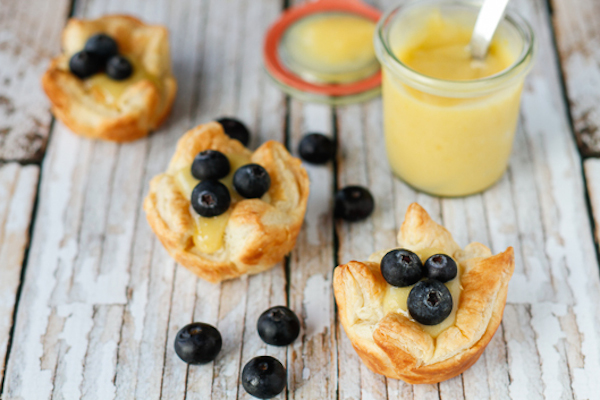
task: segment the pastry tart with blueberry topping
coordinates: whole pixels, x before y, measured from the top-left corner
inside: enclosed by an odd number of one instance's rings
[[[398,237],[399,249],[374,253],[367,262],[352,261],[335,269],[334,288],[340,319],[346,333],[363,362],[373,371],[394,379],[401,379],[411,384],[436,383],[457,376],[476,362],[495,333],[501,321],[506,300],[508,284],[514,270],[514,257],[512,248],[494,256],[484,244],[472,243],[461,249],[446,229],[434,222],[423,208],[414,202],[408,209]]]
[[[238,141],[227,136],[219,123],[213,122],[194,128],[183,135],[166,171],[151,179],[149,192],[143,205],[150,226],[174,259],[205,280],[215,283],[247,274],[255,274],[271,268],[293,249],[303,221],[309,192],[308,176],[299,159],[292,157],[282,144],[269,140],[252,153]]]
[[[162,26],[146,24],[135,18],[124,15],[109,15],[93,20],[69,19],[62,35],[63,53],[52,60],[48,69],[42,77],[42,85],[51,102],[54,115],[77,134],[91,138],[122,142],[135,140],[145,136],[163,122],[168,115],[174,100],[177,86],[171,70],[167,29]]]

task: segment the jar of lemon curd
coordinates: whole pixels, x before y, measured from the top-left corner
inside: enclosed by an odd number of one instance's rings
[[[534,35],[528,23],[513,11],[507,12],[494,37],[485,60],[480,61],[472,59],[468,45],[480,5],[468,1],[434,0],[420,0],[390,10],[380,20],[375,33],[375,49],[383,71],[382,85],[384,129],[388,159],[394,173],[415,188],[438,196],[464,196],[482,191],[497,181],[506,169],[511,151],[519,113],[520,98],[525,76],[531,69],[534,51]]]

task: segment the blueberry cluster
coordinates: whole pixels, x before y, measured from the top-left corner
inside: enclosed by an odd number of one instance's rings
[[[354,185],[349,185],[337,191],[335,197],[335,217],[351,222],[360,221],[370,216],[374,209],[375,204],[374,199],[369,190],[363,187]],[[312,164],[324,164],[335,157],[336,151],[336,146],[334,141],[325,135],[318,133],[307,133],[299,143],[298,152],[301,158],[305,161]]]
[[[224,178],[231,172],[230,162],[224,154],[215,150],[206,150],[201,152],[195,157],[191,167],[191,174],[201,182],[193,189],[191,197],[191,205],[198,214],[204,217],[212,217],[220,215],[227,211],[231,203],[231,198],[228,188],[218,180]],[[271,183],[270,177],[265,168],[257,164],[247,164],[237,169],[233,176],[233,184],[235,191],[245,198],[260,198],[269,190]]]
[[[454,279],[457,275],[457,264],[450,256],[443,254],[436,254],[431,256],[423,263],[415,253],[405,249],[396,249],[387,253],[381,261],[380,266],[382,275],[389,284],[396,287],[405,287],[414,285],[409,294],[407,301],[407,308],[412,318],[423,325],[437,325],[449,316],[453,307],[453,301],[449,290],[443,283]]]
[[[69,68],[72,73],[81,79],[86,78],[103,71],[111,78],[115,80],[123,80],[128,78],[133,73],[133,69],[132,65],[128,59],[118,53],[118,46],[116,41],[108,35],[100,33],[92,36],[88,39],[83,49],[72,56],[69,62]]]
[[[174,345],[176,354],[185,362],[189,364],[205,364],[214,360],[222,348],[222,338],[218,330],[209,324],[201,323],[192,323],[182,328],[177,334]],[[282,392],[286,385],[287,375],[285,367],[275,358],[268,356],[260,356],[252,359],[244,366],[242,373],[242,385],[249,394],[260,399],[270,399]],[[279,346],[285,346],[290,344],[298,337],[300,330],[300,323],[298,318],[289,308],[282,306],[276,306],[265,311],[258,319],[257,328],[260,338],[268,344]]]

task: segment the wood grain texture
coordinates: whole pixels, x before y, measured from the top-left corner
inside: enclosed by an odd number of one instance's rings
[[[245,392],[239,392],[238,377],[244,362],[257,355],[272,354],[285,363],[288,349],[268,348],[258,337],[255,328],[257,316],[271,305],[286,304],[284,263],[266,273],[214,286],[201,281],[171,260],[148,227],[140,205],[150,179],[166,167],[178,138],[193,125],[224,115],[238,115],[253,130],[253,147],[269,139],[284,140],[285,103],[283,94],[271,87],[263,73],[260,49],[264,30],[282,9],[279,1],[249,2],[248,1],[208,1],[153,2],[135,1],[127,2],[81,1],[76,4],[75,15],[92,18],[110,12],[133,13],[150,22],[167,24],[170,28],[174,69],[181,88],[172,115],[164,128],[147,139],[124,145],[89,141],[72,135],[61,123],[57,123],[44,167],[39,225],[35,231],[19,320],[14,332],[21,339],[14,346],[4,390],[4,397],[72,399],[95,398],[245,398]],[[175,333],[184,325],[195,320],[207,321],[218,327],[223,334],[225,346],[215,364],[189,368],[176,357],[172,345]],[[232,7],[241,11],[232,15],[228,12]],[[269,296],[255,296],[257,292],[267,292]],[[33,380],[40,384],[33,387],[27,384]]]
[[[378,201],[376,213],[369,220],[356,224],[338,223],[340,263],[356,258],[366,259],[371,251],[392,247],[394,236],[384,232],[397,230],[409,202],[418,201],[451,231],[462,246],[472,241],[481,241],[498,253],[509,246],[515,247],[517,267],[510,289],[506,318],[480,360],[460,377],[437,385],[405,387],[402,383],[387,381],[388,395],[419,399],[542,398],[553,399],[593,397],[597,384],[589,373],[598,369],[598,311],[596,297],[600,290],[600,282],[589,222],[585,213],[585,197],[581,176],[581,164],[568,122],[566,106],[562,99],[560,79],[546,4],[542,1],[521,1],[513,4],[534,26],[539,45],[536,65],[527,82],[523,95],[521,120],[509,169],[501,181],[485,193],[462,199],[438,199],[417,193],[399,181],[387,182],[390,172],[380,155],[384,153],[381,123],[378,119],[379,105],[366,112],[370,105],[343,107],[338,112],[340,145],[343,156],[338,166],[340,186],[357,183],[368,187]],[[340,369],[340,398],[380,398],[379,386],[357,360],[343,331],[338,342],[340,365],[348,366],[348,376]],[[396,216],[396,227],[387,226],[390,214]],[[588,343],[580,342],[582,331]]]
[[[13,320],[14,311],[17,300],[17,293],[21,280],[21,273],[26,249],[29,243],[29,232],[37,189],[39,170],[38,166],[29,166],[23,167],[15,163],[11,163],[0,166],[0,361],[0,381],[3,377],[6,357]]]
[[[600,3],[594,0],[580,0],[576,1],[562,0],[551,0],[553,11],[553,18],[556,34],[556,40],[561,61],[568,98],[570,103],[574,129],[581,152],[586,156],[600,156],[600,113],[598,109],[600,102],[600,26],[597,22],[596,16],[600,13]]]
[[[280,0],[127,0],[77,0],[74,11],[76,16],[95,17],[110,12],[125,12],[170,27],[173,63],[180,89],[171,117],[161,130],[140,141],[123,145],[91,141],[74,136],[57,122],[43,167],[39,205],[2,396],[7,399],[251,399],[238,380],[245,362],[258,355],[270,354],[288,367],[288,388],[277,399],[586,399],[600,392],[600,282],[591,226],[586,211],[582,164],[567,119],[547,5],[544,0],[514,0],[514,6],[533,24],[539,42],[537,63],[524,88],[521,119],[508,172],[486,193],[460,199],[440,199],[416,192],[391,175],[385,156],[380,98],[364,104],[334,108],[288,101],[262,71],[261,49],[264,32],[281,11]],[[479,361],[461,376],[436,385],[411,385],[373,374],[362,364],[336,318],[331,286],[333,263],[367,258],[373,251],[395,247],[396,234],[408,205],[416,200],[451,231],[461,246],[476,240],[499,252],[513,245],[517,263],[503,323]],[[166,167],[178,139],[189,127],[225,115],[237,116],[252,128],[252,149],[269,138],[285,142],[294,151],[305,132],[316,131],[338,138],[337,161],[324,166],[305,165],[312,181],[307,216],[295,249],[287,261],[262,274],[213,285],[197,278],[170,258],[149,228],[140,205],[152,177]],[[179,360],[172,347],[177,330],[191,321],[202,321],[218,326],[225,344],[215,363],[190,367]],[[284,304],[293,309],[302,321],[301,337],[291,346],[280,348],[264,345],[256,331],[256,319],[267,307]],[[378,202],[373,216],[355,224],[333,220],[332,206],[336,186],[358,184],[369,188]],[[600,215],[600,167],[597,160],[587,160],[585,166],[593,212]],[[37,167],[1,167],[0,180],[12,168],[20,169],[17,187],[36,180]],[[0,323],[0,346],[6,337],[11,325]],[[383,9],[397,3],[393,0],[369,2]],[[7,214],[9,204],[0,200],[0,222]],[[18,205],[24,214],[28,203],[19,200]]]
[[[71,0],[59,0],[50,2],[42,0],[32,0],[24,1],[2,0],[0,4],[0,75],[0,160],[33,161],[40,161],[44,153],[50,128],[51,116],[47,99],[41,87],[40,80],[51,58],[60,51],[60,34],[66,20],[71,4]]]

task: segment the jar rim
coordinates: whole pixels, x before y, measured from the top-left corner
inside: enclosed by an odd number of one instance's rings
[[[523,42],[523,47],[516,59],[510,66],[495,74],[482,78],[470,80],[451,80],[432,77],[416,71],[404,63],[394,54],[389,43],[389,39],[385,37],[384,29],[388,26],[392,18],[397,19],[396,14],[405,12],[413,7],[432,5],[451,5],[466,6],[477,8],[481,7],[481,1],[463,0],[414,0],[405,4],[394,7],[384,13],[376,26],[375,43],[375,51],[380,62],[397,77],[401,78],[405,83],[417,89],[436,95],[450,97],[470,97],[483,95],[509,85],[530,71],[535,51],[535,36],[531,25],[519,14],[509,7],[504,15],[503,20],[510,24],[516,30]]]

